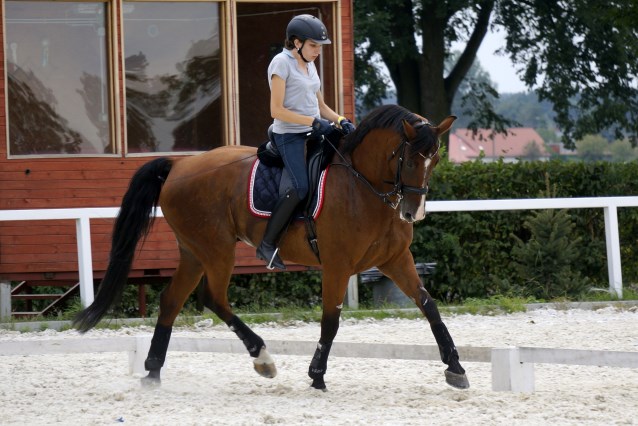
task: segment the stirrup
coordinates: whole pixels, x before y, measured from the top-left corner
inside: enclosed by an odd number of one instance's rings
[[[276,267],[272,264],[275,262],[276,262],[276,258],[278,258],[278,254],[279,248],[277,247],[273,253],[271,258],[266,267],[269,270],[274,270],[275,268]],[[285,265],[284,267],[281,269],[285,269]],[[282,265],[284,264],[282,263],[281,263]]]
[[[279,248],[273,246],[274,250],[271,255],[264,250],[266,248],[262,242],[258,248],[256,254],[259,259],[263,260],[267,263],[266,268],[269,270],[273,270],[276,268],[283,270],[287,270],[282,260],[278,255]]]

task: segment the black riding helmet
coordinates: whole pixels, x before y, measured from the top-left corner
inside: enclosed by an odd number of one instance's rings
[[[307,14],[303,14],[294,17],[289,23],[286,30],[286,39],[292,42],[295,37],[302,41],[302,46],[297,51],[305,62],[309,62],[302,55],[301,50],[306,40],[309,39],[319,44],[331,44],[325,25],[317,17]]]
[[[311,39],[317,43],[322,44],[331,44],[331,40],[328,38],[326,26],[316,17],[308,14],[302,14],[294,17],[289,23],[286,30],[286,36],[289,41],[295,36],[301,40]]]

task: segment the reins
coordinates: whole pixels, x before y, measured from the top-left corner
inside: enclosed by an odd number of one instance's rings
[[[404,197],[404,193],[414,193],[422,195],[426,195],[429,190],[429,186],[419,187],[402,184],[402,170],[406,147],[411,145],[406,136],[404,137],[396,148],[392,152],[389,161],[399,154],[396,172],[394,182],[384,181],[384,183],[393,184],[392,190],[385,192],[378,191],[367,178],[357,171],[354,167],[336,147],[332,143],[328,138],[324,138],[331,146],[344,163],[333,163],[333,165],[339,165],[344,167],[363,183],[378,197],[385,203],[395,210],[400,204]],[[425,159],[431,159],[438,154],[440,147],[440,140],[439,142],[436,151],[426,157],[421,153],[417,153]],[[419,127],[426,125],[431,126],[428,122],[423,122]],[[396,197],[394,202],[390,199]]]

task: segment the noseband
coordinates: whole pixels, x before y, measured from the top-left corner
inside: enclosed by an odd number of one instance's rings
[[[428,185],[421,187],[406,185],[402,182],[402,171],[406,148],[411,145],[406,135],[392,153],[389,159],[390,160],[398,155],[397,166],[394,182],[386,181],[385,182],[393,185],[393,190],[386,192],[380,192],[360,173],[335,149],[345,163],[334,163],[336,164],[346,166],[354,176],[361,180],[369,189],[385,203],[389,205],[392,209],[396,209],[400,204],[404,197],[404,193],[415,193],[421,195],[426,195],[429,189]],[[438,144],[436,150],[431,154],[427,156],[421,153],[417,153],[426,160],[431,159],[438,154],[440,147],[440,141],[437,140]],[[425,126],[433,127],[429,122],[425,121],[418,124],[415,129]],[[390,199],[395,198],[394,202]]]

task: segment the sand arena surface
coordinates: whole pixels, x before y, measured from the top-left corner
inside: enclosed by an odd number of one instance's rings
[[[536,364],[536,392],[528,394],[491,391],[490,363],[463,363],[472,387],[468,391],[455,390],[446,384],[443,375],[444,365],[439,362],[342,358],[330,357],[326,379],[328,393],[309,388],[308,365],[312,356],[274,356],[279,374],[275,379],[265,379],[255,374],[249,355],[169,352],[162,374],[162,387],[154,389],[141,389],[139,376],[128,376],[128,354],[122,353],[14,356],[0,356],[0,425],[7,425],[103,425],[123,423],[133,425],[249,425],[272,424],[297,425],[546,425],[583,425],[638,424],[638,369]],[[638,352],[638,311],[606,308],[594,311],[578,310],[557,311],[551,309],[497,316],[452,315],[443,318],[458,346],[523,346],[630,351]],[[384,320],[343,320],[336,341],[367,342],[433,345],[434,339],[425,320],[388,319]],[[81,339],[149,334],[153,328],[143,326],[118,330],[94,330],[83,336],[74,331],[57,332],[52,330],[26,333],[0,330],[0,344],[5,341],[49,339]],[[266,340],[319,340],[319,324],[298,322],[285,325],[267,324],[252,328]],[[207,338],[235,338],[224,324],[174,328],[173,335]]]

